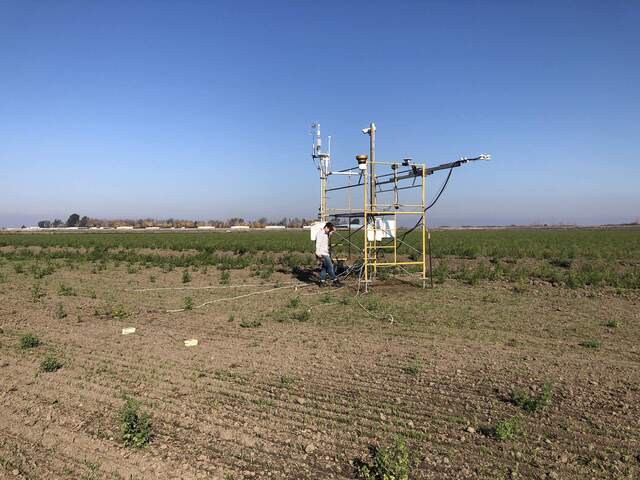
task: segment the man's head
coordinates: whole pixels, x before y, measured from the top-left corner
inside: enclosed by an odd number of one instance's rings
[[[332,222],[327,222],[324,227],[324,232],[328,234],[334,231],[335,231],[335,227]]]

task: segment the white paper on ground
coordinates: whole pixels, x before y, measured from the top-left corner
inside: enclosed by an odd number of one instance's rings
[[[184,344],[186,347],[197,346],[198,344],[198,340],[196,339],[191,339],[187,340],[184,340]]]
[[[133,333],[135,333],[136,329],[135,327],[128,327],[122,329],[122,335],[127,335]]]

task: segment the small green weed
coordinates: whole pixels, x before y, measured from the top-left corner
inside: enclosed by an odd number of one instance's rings
[[[321,296],[320,301],[322,303],[327,304],[332,302],[332,298],[330,294],[329,293],[325,293],[325,294]]]
[[[40,342],[37,336],[33,334],[24,334],[20,339],[20,346],[23,350],[24,349],[34,348],[40,345]]]
[[[115,318],[121,319],[125,318],[128,314],[127,312],[121,304],[120,306],[112,307],[109,313],[108,314],[110,317]]]
[[[72,287],[69,287],[63,284],[60,284],[58,288],[58,294],[61,296],[74,296],[77,294],[76,293]]]
[[[289,389],[288,388],[294,383],[294,378],[290,376],[286,375],[281,375],[279,385],[280,387]]]
[[[291,299],[288,305],[289,308],[295,308],[299,306],[301,302],[300,297],[295,297]]]
[[[587,340],[579,343],[580,346],[590,349],[598,350],[601,346],[601,342],[598,340],[593,339],[591,340]]]
[[[524,281],[520,281],[514,285],[512,289],[513,293],[516,294],[521,295],[527,292],[528,290],[528,286]]]
[[[520,430],[520,425],[519,420],[516,416],[512,418],[499,421],[493,429],[492,433],[495,438],[501,441],[504,441],[512,439],[517,435]]]
[[[610,328],[617,328],[621,325],[620,324],[618,320],[614,320],[612,319],[607,322],[606,326]]]
[[[150,418],[148,412],[142,411],[139,402],[131,398],[125,397],[125,404],[121,409],[119,414],[120,420],[120,427],[122,442],[126,447],[135,448],[140,448],[148,444],[151,438],[151,427]]]
[[[297,321],[301,322],[305,322],[309,320],[310,318],[310,313],[309,311],[305,309],[306,310],[301,310],[292,314],[292,318]]]
[[[191,282],[191,276],[188,270],[186,268],[182,273],[182,283],[187,283]]]
[[[240,327],[245,328],[257,328],[261,326],[262,325],[260,321],[256,320],[252,321],[244,321],[240,323]]]
[[[359,478],[363,480],[409,480],[409,453],[403,438],[398,436],[395,440],[393,445],[387,448],[381,447],[369,447],[370,462],[365,462],[361,460],[356,460],[355,465],[357,472]]]
[[[67,313],[65,310],[63,305],[62,304],[58,304],[55,310],[54,314],[57,319],[62,319],[66,317],[67,317]]]
[[[40,371],[48,373],[54,372],[58,370],[64,366],[61,361],[57,359],[54,355],[49,355],[40,363]]]
[[[349,305],[353,302],[352,301],[351,297],[347,296],[342,296],[338,301],[339,304],[345,306]]]
[[[227,269],[220,271],[219,282],[222,285],[228,285],[230,282],[230,273]]]
[[[413,376],[417,376],[420,372],[422,368],[420,361],[418,357],[414,355],[408,365],[407,365],[402,368],[403,372],[409,375]]]
[[[552,392],[552,385],[546,382],[542,387],[540,393],[536,396],[529,395],[525,390],[515,389],[511,392],[511,403],[519,407],[528,412],[534,412],[542,410],[548,406],[551,400]]]
[[[192,310],[194,305],[193,304],[193,299],[190,297],[185,297],[184,300],[183,308],[186,310]]]
[[[38,302],[41,298],[45,296],[45,294],[40,284],[36,282],[32,285],[31,292],[32,300],[34,303]]]

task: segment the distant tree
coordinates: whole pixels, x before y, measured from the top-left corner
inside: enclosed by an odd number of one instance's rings
[[[255,221],[250,225],[254,228],[264,228],[268,222],[267,218],[263,217],[262,217]]]
[[[79,221],[79,227],[88,227],[89,222],[89,218],[87,216],[83,216]]]
[[[77,227],[79,224],[80,218],[78,214],[74,213],[69,216],[69,217],[66,223],[66,227]]]
[[[63,224],[62,220],[60,219],[55,219],[53,222],[52,226],[55,228],[58,228],[62,226]]]
[[[51,222],[48,220],[42,220],[38,222],[38,227],[41,228],[50,228],[51,226]]]
[[[245,221],[243,218],[237,217],[232,217],[227,222],[229,226],[242,225],[246,224],[245,223]]]

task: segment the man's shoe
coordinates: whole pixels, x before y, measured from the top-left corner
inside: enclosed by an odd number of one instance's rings
[[[326,287],[326,281],[320,281],[318,285],[321,288]]]
[[[338,280],[335,280],[332,282],[332,286],[335,287],[340,287],[344,285]]]

